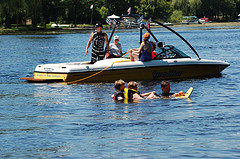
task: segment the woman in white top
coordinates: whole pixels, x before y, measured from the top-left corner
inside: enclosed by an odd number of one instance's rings
[[[113,40],[114,42],[115,43],[111,43],[109,46],[110,50],[109,51],[109,57],[107,58],[118,58],[122,56],[123,55],[122,52],[122,47],[120,43],[119,42],[119,36],[114,36]]]

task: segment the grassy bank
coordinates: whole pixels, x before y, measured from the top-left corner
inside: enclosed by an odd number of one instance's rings
[[[9,35],[34,34],[57,34],[72,33],[76,33],[83,32],[88,30],[92,30],[94,29],[94,25],[86,24],[79,24],[75,27],[72,26],[74,25],[69,24],[70,27],[65,27],[51,28],[51,25],[47,25],[47,27],[46,28],[42,26],[35,27],[27,26],[19,26],[17,29],[17,27],[13,25],[11,29],[4,29],[2,26],[0,29],[0,35]],[[104,29],[109,29],[109,26],[107,25],[103,25]]]
[[[218,27],[225,26],[240,26],[240,22],[211,22],[213,23],[198,24],[193,24],[189,25],[183,24],[177,24],[172,27],[184,27],[182,26],[189,27],[209,27],[207,26],[212,27],[213,27],[217,26],[215,27],[220,26]]]
[[[78,24],[77,27],[74,27],[70,25],[72,27],[66,28],[52,28],[49,26],[48,25],[46,29],[43,27],[38,27],[34,28],[29,26],[21,26],[17,28],[7,29],[0,28],[0,35],[9,35],[28,34],[55,34],[74,33],[78,33],[85,32],[88,30],[92,30],[94,29],[94,25],[86,24]],[[172,28],[179,27],[228,27],[235,26],[240,27],[240,22],[225,22],[219,23],[213,22],[215,23],[197,24],[193,24],[189,25],[183,24],[175,24],[172,26],[171,26]],[[103,28],[106,30],[112,29],[108,26],[110,25],[103,25]],[[151,26],[155,28],[162,26]],[[122,26],[119,28],[124,29],[126,28]]]

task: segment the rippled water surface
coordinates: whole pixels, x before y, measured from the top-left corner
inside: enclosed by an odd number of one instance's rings
[[[186,38],[195,48],[202,58],[223,60],[228,62],[232,65],[225,70],[220,78],[191,79],[178,81],[171,81],[172,92],[185,91],[190,87],[195,88],[190,100],[143,100],[139,103],[125,104],[116,104],[110,97],[114,90],[113,83],[78,84],[74,85],[50,84],[40,84],[26,83],[18,78],[26,76],[32,76],[36,65],[42,63],[53,63],[83,61],[90,59],[90,55],[85,55],[84,51],[89,37],[89,33],[50,35],[0,35],[0,99],[1,103],[0,120],[0,158],[73,158],[177,158],[240,158],[240,101],[239,97],[240,81],[240,25],[228,28],[221,27],[203,28],[192,28],[188,27],[177,28],[178,32]],[[189,55],[195,58],[195,56],[184,43],[173,34],[163,29],[153,29],[156,36],[161,41],[174,45]],[[125,52],[129,48],[138,47],[139,33],[135,30],[125,32],[116,30]],[[160,81],[144,82],[139,81],[139,89],[142,93],[154,90],[160,92]]]

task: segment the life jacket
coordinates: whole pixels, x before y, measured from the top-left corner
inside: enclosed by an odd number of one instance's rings
[[[124,93],[120,91],[117,90],[113,93],[112,98],[116,101],[123,101],[124,99]]]
[[[139,91],[132,89],[124,88],[124,102],[126,103],[134,101],[133,100],[133,94],[137,93],[138,94],[142,97]]]
[[[92,42],[93,40],[92,47],[92,51],[95,53],[99,53],[104,52],[104,45],[105,39],[104,37],[106,33],[100,32],[102,33],[98,33],[96,30],[94,33],[93,31],[93,37]]]
[[[154,51],[152,51],[152,59],[155,59],[157,55],[158,54]]]

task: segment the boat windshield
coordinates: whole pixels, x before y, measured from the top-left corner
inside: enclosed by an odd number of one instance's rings
[[[156,48],[156,50],[155,50],[157,54],[156,58],[154,59],[165,59],[180,58],[190,58],[190,57],[178,49],[171,45],[167,45],[162,48]]]

